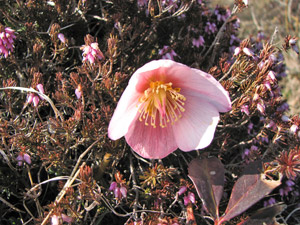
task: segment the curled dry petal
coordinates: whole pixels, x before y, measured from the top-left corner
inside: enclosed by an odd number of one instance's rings
[[[217,80],[216,80],[209,74],[197,69],[193,69],[189,67],[171,60],[163,60],[152,61],[146,64],[135,72],[132,76],[127,87],[121,97],[108,128],[108,135],[111,139],[115,140],[125,136],[127,142],[135,152],[146,158],[163,158],[174,151],[178,148],[184,151],[190,151],[207,147],[212,141],[217,124],[219,120],[219,112],[228,112],[231,108],[231,102],[228,93]]]

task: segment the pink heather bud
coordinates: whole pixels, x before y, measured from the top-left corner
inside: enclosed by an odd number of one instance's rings
[[[59,33],[57,37],[58,37],[59,40],[63,43],[67,42],[66,41],[65,36],[61,33]]]
[[[79,98],[80,100],[82,93],[82,89],[80,83],[75,91],[75,94],[78,100]]]
[[[120,199],[121,199],[121,194],[119,186],[118,188],[117,186],[114,190],[114,192],[115,198]]]
[[[31,164],[31,160],[30,155],[29,155],[26,153],[24,153],[23,157],[25,162],[28,164]]]
[[[61,217],[64,222],[71,223],[73,219],[71,218],[73,217],[70,217],[64,214],[61,214]]]
[[[195,201],[195,195],[191,192],[189,192],[188,195],[188,197],[191,203],[192,202],[194,205]]]
[[[21,151],[16,159],[18,161],[18,165],[21,166],[22,166],[24,159],[23,154]]]
[[[112,182],[109,189],[110,191],[114,190],[117,186],[117,183],[116,182]]]
[[[189,203],[189,199],[188,196],[184,196],[184,204],[186,207]]]
[[[51,218],[51,224],[54,225],[59,225],[60,224],[59,219],[60,218],[56,215],[53,215]]]
[[[251,57],[255,56],[254,55],[254,53],[248,48],[243,48],[243,52],[247,55]]]
[[[36,108],[38,106],[40,98],[39,97],[35,95],[33,98],[33,104]]]
[[[37,88],[40,93],[44,94],[44,89],[42,84],[37,84],[36,88]],[[44,100],[44,98],[43,97],[39,95],[42,100]]]
[[[187,191],[187,187],[186,186],[182,186],[177,193],[178,193],[179,196],[186,192]]]
[[[33,99],[34,95],[35,96],[33,93],[29,93],[28,97],[27,98],[27,102],[28,104],[32,103]]]
[[[234,56],[236,56],[240,54],[241,50],[241,49],[242,48],[238,47],[236,48],[235,48],[234,52]]]
[[[290,127],[290,132],[294,134],[296,134],[297,130],[298,130],[298,126],[294,124]]]
[[[82,94],[82,93],[83,92],[79,91],[78,87],[75,91],[75,96],[76,94],[77,99],[80,99]]]
[[[126,187],[122,186],[120,189],[120,192],[124,199],[125,198],[127,197],[127,191]]]

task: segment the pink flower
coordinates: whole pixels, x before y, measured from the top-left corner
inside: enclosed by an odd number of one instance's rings
[[[79,99],[80,99],[82,95],[82,88],[80,83],[75,90],[75,94],[78,100]]]
[[[83,54],[83,62],[88,61],[91,63],[89,64],[94,64],[95,60],[98,59],[103,59],[104,57],[103,53],[101,51],[98,46],[98,43],[94,42],[89,45],[85,45],[80,48],[83,50],[82,56]]]
[[[66,43],[66,41],[65,36],[61,33],[58,34],[58,38],[62,43]]]
[[[29,94],[27,98],[27,103],[29,104],[33,103],[34,106],[37,107],[39,103],[40,99],[43,100],[45,99],[40,95],[36,95],[33,93],[29,93]],[[44,94],[44,89],[42,84],[37,84],[36,88],[37,88],[40,93]]]
[[[4,55],[5,58],[7,58],[9,54],[13,51],[13,47],[14,40],[16,37],[13,30],[12,29],[8,27],[4,28],[4,26],[0,25],[0,55]]]
[[[191,192],[189,192],[187,196],[184,196],[184,205],[187,206],[191,201],[191,203],[195,203],[195,195]]]
[[[194,46],[198,48],[201,46],[204,46],[205,41],[203,37],[203,36],[200,35],[198,39],[193,38],[192,42],[193,46]]]
[[[31,159],[30,155],[26,154],[28,153],[20,152],[16,159],[18,161],[18,165],[21,166],[22,166],[24,162],[25,162],[30,165],[31,163]]]
[[[221,84],[210,75],[200,70],[194,69],[171,60],[165,60],[161,60],[151,61],[136,71],[132,76],[127,87],[121,97],[108,128],[108,135],[112,140],[116,140],[124,136],[127,142],[133,150],[143,157],[148,158],[164,158],[178,148],[184,151],[188,151],[205,148],[210,144],[213,138],[215,130],[219,120],[219,112],[228,112],[231,108],[231,103],[228,92],[223,88]]]

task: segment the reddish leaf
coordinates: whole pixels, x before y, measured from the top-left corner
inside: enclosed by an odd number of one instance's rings
[[[222,197],[224,182],[224,166],[218,158],[212,157],[213,158],[196,159],[192,160],[189,164],[188,170],[190,179],[192,180],[199,196],[203,203],[204,209],[215,219],[219,218],[219,213],[218,209],[221,197]]]
[[[225,221],[227,221],[236,216],[240,214],[246,210],[261,199],[267,195],[275,188],[281,184],[281,180],[268,180],[264,174],[259,173],[259,167],[257,162],[251,165],[246,169],[246,173],[238,179],[233,188],[229,202],[224,216],[221,217],[219,223],[220,224]]]
[[[261,209],[256,212],[248,219],[238,224],[239,225],[255,225],[260,224],[273,225],[278,224],[275,219],[275,216],[282,212],[286,207],[286,205],[282,204],[275,204],[277,205],[272,205]]]

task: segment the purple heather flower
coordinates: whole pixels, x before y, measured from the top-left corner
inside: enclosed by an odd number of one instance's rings
[[[8,27],[4,28],[5,27],[0,25],[0,56],[3,55],[6,59],[13,50],[14,45],[13,47],[14,40],[16,37],[14,33],[14,30]]]
[[[187,206],[191,201],[191,203],[195,203],[195,196],[192,192],[188,192],[188,195],[184,196],[184,205]]]
[[[116,182],[112,182],[109,188],[110,191],[114,190],[117,186],[117,183]]]
[[[207,22],[205,28],[205,32],[210,34],[211,33],[215,33],[217,30],[216,24],[215,23]]]
[[[250,113],[249,110],[249,106],[247,105],[242,105],[241,110],[241,112],[243,112],[247,115],[251,114]]]
[[[122,197],[126,198],[127,196],[127,190],[125,186],[121,186],[120,188],[120,192],[122,196]]]
[[[29,92],[27,99],[27,103],[29,104],[33,103],[34,106],[37,107],[39,103],[40,100],[44,100],[44,98],[42,96],[38,95],[35,94],[31,92],[30,94]],[[44,89],[42,84],[38,84],[36,87],[40,93],[44,94]]]
[[[37,84],[36,88],[37,88],[40,93],[44,94],[44,89],[42,84]],[[40,94],[39,96],[43,101],[44,99]]]
[[[94,42],[89,45],[83,45],[81,48],[82,51],[83,50],[82,56],[83,54],[83,62],[89,61],[91,63],[89,64],[94,64],[95,60],[98,59],[100,60],[104,58],[104,56],[100,49],[99,50],[98,43]]]
[[[203,36],[200,35],[198,39],[193,38],[192,43],[192,44],[198,48],[201,46],[204,46],[205,41],[203,37]]]
[[[176,52],[169,46],[165,46],[161,49],[160,49],[158,54],[162,56],[162,59],[167,59],[174,60],[174,57],[177,56]]]
[[[276,202],[275,198],[272,197],[266,201],[264,201],[264,207],[265,207],[276,204]]]
[[[18,165],[21,166],[22,166],[24,162],[25,162],[30,165],[31,164],[31,160],[30,155],[26,154],[28,153],[20,152],[16,159],[18,161]]]
[[[121,184],[120,186],[117,182],[112,182],[109,188],[109,190],[114,192],[114,195],[116,199],[121,200],[122,198],[126,198],[127,196],[127,188]]]
[[[287,104],[286,102],[284,103],[278,107],[277,107],[276,111],[279,112],[283,112],[288,110],[289,108],[288,102]]]
[[[277,130],[277,126],[275,122],[272,120],[270,120],[268,124],[267,123],[266,128],[271,128],[269,129]]]
[[[288,116],[286,115],[282,115],[281,120],[284,122],[288,122],[290,120]]]
[[[186,186],[182,186],[177,193],[178,193],[179,196],[186,192],[187,191],[187,187]]]
[[[58,34],[58,39],[63,43],[67,42],[66,41],[65,36],[61,33]]]

